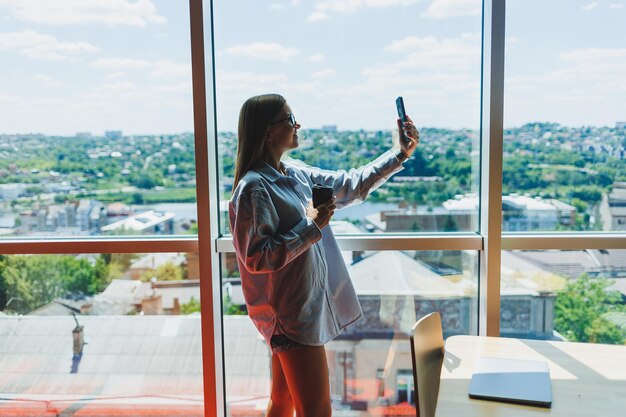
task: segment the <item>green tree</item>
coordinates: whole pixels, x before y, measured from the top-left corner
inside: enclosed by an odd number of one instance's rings
[[[603,314],[603,317],[610,322],[614,324],[626,332],[626,312],[611,312]]]
[[[222,310],[225,315],[245,315],[246,313],[237,305],[233,303],[231,297],[227,294],[225,294],[223,298],[223,306]]]
[[[184,279],[184,272],[182,267],[174,265],[172,262],[167,262],[162,265],[156,268],[156,270],[149,270],[143,273],[140,278],[143,281],[150,281],[151,277],[156,277],[158,281],[173,280],[180,280]]]
[[[195,299],[193,296],[188,303],[181,304],[181,313],[185,315],[191,314],[196,312],[200,312],[201,308],[200,301]]]
[[[142,171],[137,175],[132,177],[131,184],[139,188],[146,189],[151,189],[159,185],[164,185],[160,174],[144,172]]]
[[[0,259],[0,301],[4,300],[2,307],[12,298],[20,301],[10,305],[9,309],[18,313],[27,313],[44,305],[60,297],[64,297],[70,294],[81,293],[88,295],[101,291],[106,286],[108,273],[105,262],[96,260],[94,267],[88,259],[81,259],[67,255],[17,255],[15,256],[6,256]]]
[[[458,231],[458,227],[456,222],[453,216],[451,215],[447,215],[444,221],[443,229],[448,232],[457,231]]]
[[[576,280],[568,282],[563,291],[558,294],[555,304],[555,328],[570,341],[600,343],[624,344],[624,331],[604,318],[603,314],[616,311],[623,311],[623,305],[619,304],[621,300],[619,292],[607,290],[612,283],[604,278],[589,278],[585,273]]]
[[[144,204],[144,200],[143,195],[142,193],[133,193],[132,196],[132,203],[136,205],[142,205]]]

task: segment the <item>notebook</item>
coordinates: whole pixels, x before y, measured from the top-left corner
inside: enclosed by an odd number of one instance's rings
[[[547,362],[512,359],[508,359],[485,357],[479,357],[470,383],[469,394],[470,398],[537,406],[551,408],[552,397],[549,368]]]

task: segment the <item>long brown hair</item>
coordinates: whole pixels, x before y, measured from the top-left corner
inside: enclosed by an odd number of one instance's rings
[[[239,115],[237,156],[235,166],[234,189],[246,173],[249,170],[260,160],[264,159],[266,156],[265,133],[270,126],[273,120],[280,112],[286,103],[286,101],[280,94],[265,94],[252,97],[245,101],[242,107]]]

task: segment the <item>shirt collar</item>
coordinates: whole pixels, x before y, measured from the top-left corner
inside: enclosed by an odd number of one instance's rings
[[[275,182],[280,179],[285,177],[274,168],[265,161],[259,161],[254,169],[256,171],[267,180],[271,182]]]

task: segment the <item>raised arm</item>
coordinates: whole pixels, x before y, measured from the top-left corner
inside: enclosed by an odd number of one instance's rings
[[[333,187],[336,199],[335,203],[337,208],[343,208],[364,201],[369,194],[384,183],[394,174],[402,170],[402,162],[407,158],[398,150],[389,150],[373,161],[356,169],[332,171],[318,168],[307,165],[300,161],[292,160],[290,162],[306,173],[310,178],[313,184],[323,184]]]
[[[229,216],[233,237],[233,242],[237,255],[250,273],[268,273],[278,271],[306,250],[321,238],[321,232],[312,218],[305,217],[292,228],[284,233],[278,233],[279,217],[267,191],[261,187],[256,187],[241,193],[236,201],[229,204]]]

